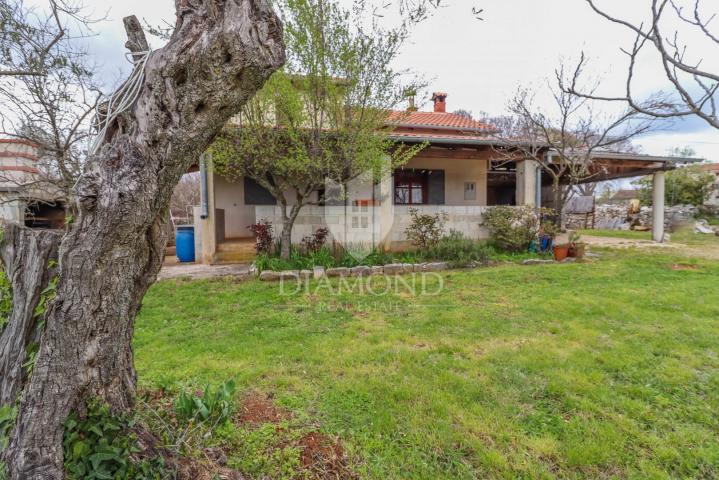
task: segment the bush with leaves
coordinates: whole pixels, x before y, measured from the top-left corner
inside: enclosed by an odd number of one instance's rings
[[[14,426],[17,413],[17,408],[13,406],[2,406],[0,409],[0,453],[7,447],[11,431]]]
[[[13,307],[12,302],[12,288],[5,272],[4,268],[0,268],[0,332],[1,332],[9,320],[10,315]]]
[[[437,213],[433,215],[420,213],[418,209],[410,207],[409,211],[411,219],[410,225],[406,228],[405,233],[407,237],[413,245],[422,250],[435,246],[443,236],[445,226],[448,216],[446,212]]]
[[[483,214],[482,226],[486,227],[489,231],[491,241],[498,249],[510,252],[523,252],[527,250],[532,241],[536,240],[539,230],[539,219],[533,206],[495,206]]]
[[[223,383],[216,388],[212,388],[208,385],[201,394],[182,392],[175,399],[173,405],[178,420],[189,422],[194,420],[202,422],[210,421],[216,424],[222,424],[230,418],[233,408],[234,403],[233,399],[236,387],[234,381],[230,380]]]
[[[159,457],[133,462],[133,456],[140,452],[136,436],[131,430],[135,423],[130,417],[112,414],[108,406],[97,402],[90,402],[86,415],[81,417],[74,413],[69,416],[64,425],[65,429],[63,443],[65,472],[68,479],[115,479],[158,480],[167,478],[170,474],[165,467],[163,459]]]
[[[328,228],[319,228],[311,235],[304,237],[301,242],[302,248],[305,252],[316,252],[322,248],[325,245],[329,232]]]
[[[452,266],[459,267],[463,267],[475,264],[484,264],[488,263],[493,252],[492,248],[484,242],[482,242],[468,238],[461,231],[451,230],[448,235],[440,239],[438,243],[424,252],[422,252],[422,256],[429,260],[438,260],[448,262]]]
[[[666,173],[665,178],[665,203],[670,206],[675,205],[690,205],[699,206],[708,201],[716,187],[715,184],[715,177],[712,173],[701,170],[699,166],[692,166],[680,168]],[[650,206],[653,202],[653,187],[651,177],[647,177],[636,182],[640,187],[639,196],[642,204]]]
[[[260,221],[247,227],[252,231],[255,238],[255,246],[257,254],[269,254],[273,249],[274,244],[273,235],[273,228],[271,223],[266,220]]]

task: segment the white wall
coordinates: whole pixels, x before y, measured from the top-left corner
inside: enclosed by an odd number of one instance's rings
[[[406,164],[404,168],[413,168],[439,170],[445,170],[445,204],[457,206],[487,206],[487,173],[488,159],[436,158],[421,157],[421,153]],[[464,200],[464,182],[474,182],[476,186],[476,198],[472,200]]]
[[[483,213],[492,207],[480,206],[452,206],[440,205],[438,206],[418,206],[421,213],[433,215],[442,213],[443,212],[447,214],[447,221],[445,227],[445,233],[449,233],[452,230],[460,231],[468,238],[477,240],[488,238],[488,231],[480,225]],[[391,233],[390,238],[393,243],[402,242],[406,242],[407,238],[405,232],[406,228],[411,224],[411,217],[409,209],[414,207],[404,206],[395,206],[394,223]]]
[[[405,231],[411,222],[409,209],[414,207],[394,205],[390,218],[383,217],[383,209],[379,207],[372,209],[353,211],[352,207],[328,207],[308,206],[303,209],[295,222],[292,237],[292,243],[299,243],[303,237],[310,235],[319,228],[328,228],[333,240],[345,246],[371,243],[375,245],[385,243],[393,249],[402,249],[408,246]],[[444,212],[448,215],[444,233],[454,230],[461,231],[469,239],[484,239],[489,237],[487,230],[480,226],[483,213],[492,207],[480,206],[417,206],[420,212],[433,215]],[[282,222],[279,207],[269,206],[257,206],[256,211],[256,221],[266,220],[273,224],[273,230],[276,238],[280,235]],[[366,227],[361,222],[357,228],[353,228],[352,216],[367,217]]]
[[[255,222],[255,211],[254,206],[249,206],[244,204],[244,182],[241,177],[237,182],[230,182],[219,175],[214,174],[214,183],[215,208],[224,210],[225,220],[225,238],[235,238],[252,237],[252,233],[247,227]]]
[[[25,202],[15,199],[3,193],[4,194],[0,194],[0,220],[11,223],[15,223],[24,224],[25,218]]]

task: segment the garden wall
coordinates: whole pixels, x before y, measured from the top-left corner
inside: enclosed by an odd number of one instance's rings
[[[638,213],[629,213],[629,207],[626,205],[598,205],[596,208],[595,219],[595,229],[628,230],[633,226],[637,226],[652,227],[652,207],[642,207]],[[698,212],[698,208],[690,205],[678,205],[665,208],[665,228],[670,229],[674,226],[685,222],[694,218]],[[586,215],[582,214],[575,215],[571,214],[567,216],[567,227],[571,229],[579,229],[584,228],[585,220]],[[588,228],[591,228],[591,215],[588,221]]]

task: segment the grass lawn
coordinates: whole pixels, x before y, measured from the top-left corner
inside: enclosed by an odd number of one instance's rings
[[[236,433],[221,433],[219,441],[234,445],[228,463],[256,478],[289,478],[297,474],[296,452],[282,450],[287,429],[313,427],[344,442],[352,470],[364,479],[566,478],[716,478],[719,471],[719,263],[630,250],[607,252],[595,263],[531,266],[508,265],[442,274],[443,290],[438,296],[413,297],[404,291],[384,297],[359,294],[330,295],[327,290],[282,297],[276,284],[221,281],[164,281],[151,288],[137,323],[134,343],[140,384],[146,387],[215,384],[234,377],[240,390],[266,393],[296,418],[281,428],[269,425],[247,427]]]
[[[686,225],[676,231],[670,233],[670,243],[677,243],[693,247],[698,247],[714,249],[719,252],[719,237],[709,234],[699,234],[695,233],[693,225]],[[578,230],[581,235],[600,237],[617,238],[631,240],[652,240],[652,232],[627,231],[615,230],[588,229],[586,230]]]
[[[618,238],[634,240],[652,240],[652,235],[651,231],[646,232],[626,230],[613,230],[593,229],[579,230],[579,234],[588,236],[605,237]]]

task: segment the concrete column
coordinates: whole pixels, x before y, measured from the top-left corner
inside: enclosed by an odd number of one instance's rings
[[[213,170],[210,157],[207,157],[204,161],[209,162],[206,166],[206,175],[203,175],[206,179],[205,185],[201,183],[200,189],[206,189],[207,207],[207,217],[201,219],[201,230],[199,234],[201,237],[201,254],[196,254],[196,259],[204,264],[213,264],[216,251],[216,217],[214,187],[214,170]],[[194,233],[198,236],[198,231]]]
[[[516,201],[517,205],[527,205],[534,206],[536,205],[537,187],[537,162],[530,160],[525,160],[523,161],[517,162],[516,181]]]
[[[665,171],[656,171],[653,176],[653,202],[652,237],[655,242],[664,242],[664,222],[665,200]]]

